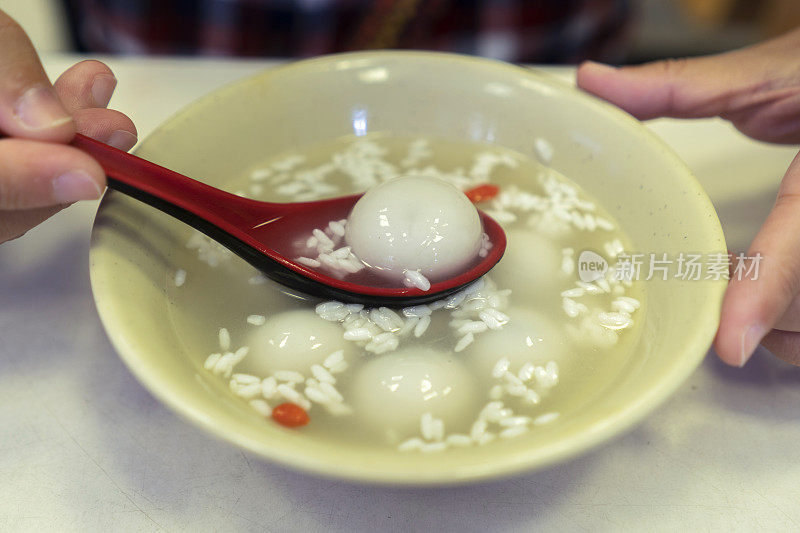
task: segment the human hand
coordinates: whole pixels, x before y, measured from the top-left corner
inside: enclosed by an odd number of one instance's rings
[[[116,86],[116,79],[108,67],[97,61],[82,61],[67,70],[51,85],[26,34],[10,17],[0,10],[0,243],[18,237],[71,203],[79,200],[98,198],[105,187],[105,175],[97,162],[79,150],[66,144],[78,132],[124,150],[130,149],[136,142],[136,128],[128,117],[117,111],[105,109]]]
[[[728,120],[741,131],[754,139],[777,143],[800,143],[800,42],[800,29],[778,38],[753,46],[722,54],[697,58],[661,61],[634,67],[616,68],[589,62],[580,65],[577,76],[578,86],[624,109],[641,120],[659,117],[693,118],[719,116]],[[800,200],[800,154],[790,165],[781,182],[773,208],[746,255],[753,258],[758,252],[763,256],[758,279],[732,279],[724,297],[720,324],[715,341],[715,349],[722,360],[731,365],[743,366],[760,342],[776,355],[794,364],[800,364]]]

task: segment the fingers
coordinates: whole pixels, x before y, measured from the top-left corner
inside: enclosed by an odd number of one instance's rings
[[[800,366],[800,333],[776,330],[772,330],[762,341],[762,345],[775,355],[780,358],[789,363]]]
[[[78,63],[66,71],[59,77],[54,86],[65,105],[73,115],[78,132],[125,151],[130,149],[137,143],[137,131],[132,121],[126,116],[118,111],[104,109],[108,104],[116,86],[116,79],[110,69],[101,62],[91,60]]]
[[[709,117],[725,113],[740,105],[737,101],[754,91],[754,76],[746,76],[742,64],[736,64],[736,53],[696,58],[659,61],[639,66],[616,68],[588,61],[579,67],[577,75],[578,86],[622,108],[641,120],[664,116],[683,118]]]
[[[10,136],[57,142],[67,142],[74,134],[74,123],[52,87],[26,34],[10,17],[0,10],[0,132]]]
[[[66,109],[71,112],[81,109],[107,107],[118,81],[110,68],[101,62],[93,60],[86,60],[73,65],[58,78],[54,84],[55,89]]]
[[[96,108],[79,110],[74,113],[76,127],[78,132],[124,151],[131,149],[137,143],[137,131],[133,123],[126,115],[114,110]]]
[[[70,203],[80,200],[99,198],[105,186],[105,175],[97,162],[79,150],[70,146],[19,139],[8,138],[0,140],[0,210],[24,210]]]
[[[723,360],[732,365],[741,366],[747,361],[763,337],[777,324],[797,295],[800,288],[800,200],[800,154],[794,159],[782,181],[775,205],[751,246],[747,256],[763,255],[757,279],[742,278],[732,280],[724,297],[720,325],[715,342],[716,351]]]
[[[619,68],[588,62],[579,67],[577,77],[579,87],[611,102],[643,120],[663,116],[682,118],[710,117],[718,115],[727,120],[748,136],[762,141],[794,144],[800,142],[800,83],[797,74],[800,63],[796,51],[800,45],[800,28],[770,41],[718,55],[687,59],[659,61],[639,66]]]

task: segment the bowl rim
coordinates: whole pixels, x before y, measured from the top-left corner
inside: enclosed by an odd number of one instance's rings
[[[177,414],[214,436],[279,465],[325,477],[378,485],[427,486],[457,485],[526,474],[568,460],[623,434],[662,404],[694,371],[706,355],[719,323],[720,303],[727,284],[725,280],[704,284],[708,293],[697,313],[697,319],[691,335],[685,337],[682,350],[683,365],[673,365],[646,393],[616,409],[581,431],[580,436],[533,449],[530,453],[507,454],[487,464],[474,464],[447,473],[432,475],[417,470],[409,473],[380,470],[360,464],[335,464],[318,456],[297,454],[262,440],[248,438],[221,428],[202,410],[182,396],[173,394],[158,372],[137,364],[138,354],[124,338],[124,331],[117,326],[116,305],[105,298],[98,280],[98,265],[90,260],[90,277],[93,296],[101,322],[115,350],[131,372],[148,391]],[[287,72],[304,69],[317,64],[332,63],[346,58],[379,60],[400,57],[419,61],[444,60],[531,76],[565,91],[579,94],[586,104],[627,128],[632,128],[651,145],[663,151],[674,162],[676,178],[696,196],[710,216],[700,218],[710,231],[709,242],[716,238],[715,246],[726,246],[721,225],[711,201],[691,171],[670,146],[638,120],[617,107],[584,92],[568,82],[530,67],[510,64],[502,61],[465,55],[439,52],[393,50],[354,52],[326,55],[269,67],[262,71],[229,83],[208,93],[174,113],[151,132],[138,147],[136,152],[160,135],[176,121],[242,85],[280,76]],[[98,213],[113,206],[113,198],[119,193],[107,191],[101,201]],[[96,214],[92,230],[91,255],[95,249],[99,227]]]

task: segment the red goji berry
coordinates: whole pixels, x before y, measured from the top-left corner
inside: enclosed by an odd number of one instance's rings
[[[465,194],[470,201],[474,203],[478,203],[487,201],[495,197],[499,192],[499,187],[491,184],[483,184],[465,191]]]
[[[287,427],[296,427],[303,426],[309,423],[310,419],[306,411],[301,407],[293,403],[286,402],[276,406],[272,411],[272,418],[278,423]]]

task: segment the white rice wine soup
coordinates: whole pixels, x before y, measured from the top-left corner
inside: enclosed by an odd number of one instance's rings
[[[311,439],[395,448],[398,453],[446,453],[446,449],[496,445],[504,439],[533,438],[547,426],[558,425],[602,394],[626,364],[643,323],[644,297],[639,282],[618,275],[617,258],[630,246],[613,217],[575,184],[538,160],[496,146],[458,141],[373,134],[361,137],[348,137],[269,157],[230,185],[231,190],[254,199],[279,202],[308,201],[368,191],[402,174],[417,176],[420,209],[437,197],[427,191],[441,182],[454,186],[504,227],[509,242],[504,257],[490,273],[455,294],[430,304],[394,309],[318,300],[273,283],[226,249],[197,232],[188,231],[184,258],[168,284],[170,315],[180,338],[199,368],[228,400],[253,411],[253,424],[280,424]],[[348,220],[337,220],[293,240],[295,259],[339,277],[353,275],[364,265],[355,260],[348,242]],[[492,244],[471,235],[467,241],[472,254],[485,254]],[[424,271],[406,273],[406,283],[424,289]],[[578,272],[578,257],[587,253],[595,270]],[[549,150],[541,149],[539,159],[547,161]]]

